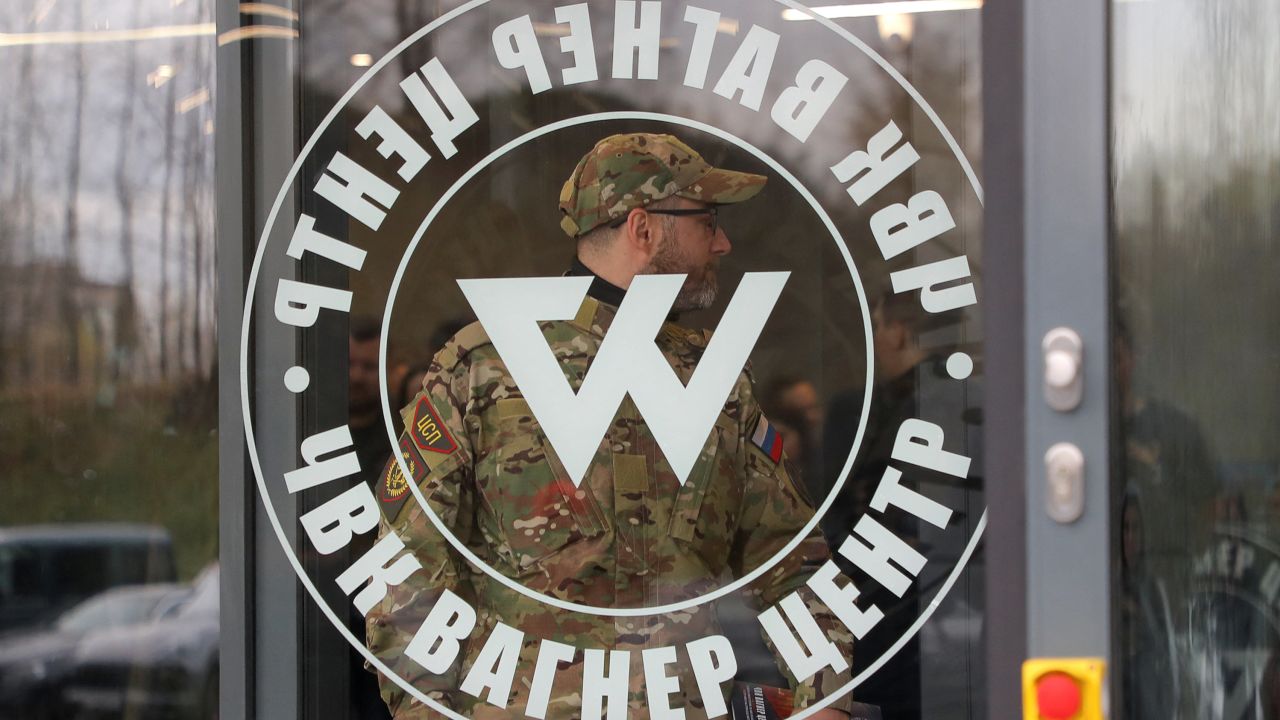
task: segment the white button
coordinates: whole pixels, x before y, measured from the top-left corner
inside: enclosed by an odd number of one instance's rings
[[[1042,342],[1044,370],[1043,389],[1046,402],[1053,409],[1060,412],[1071,412],[1080,406],[1083,398],[1084,373],[1082,341],[1078,333],[1068,327],[1057,327],[1047,332]]]
[[[1053,350],[1046,357],[1045,380],[1050,387],[1058,389],[1068,389],[1076,378],[1078,373],[1078,364],[1075,358],[1070,353],[1060,350]]]
[[[1084,479],[1085,464],[1083,454],[1075,444],[1065,442],[1056,444],[1045,453],[1046,485],[1045,505],[1047,514],[1055,521],[1066,524],[1077,521],[1083,514],[1085,490]]]

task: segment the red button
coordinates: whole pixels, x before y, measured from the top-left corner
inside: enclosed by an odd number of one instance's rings
[[[1082,701],[1080,687],[1072,677],[1062,672],[1050,672],[1037,679],[1036,688],[1037,704],[1040,715],[1047,720],[1068,720],[1076,715],[1080,710]]]

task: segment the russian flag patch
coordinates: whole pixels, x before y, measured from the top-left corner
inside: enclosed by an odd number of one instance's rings
[[[783,440],[781,435],[768,421],[762,413],[750,440],[775,463],[780,462],[783,454]]]

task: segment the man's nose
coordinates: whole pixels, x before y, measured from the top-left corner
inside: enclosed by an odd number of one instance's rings
[[[712,254],[717,256],[726,255],[731,251],[732,245],[723,227],[718,227],[712,245]]]

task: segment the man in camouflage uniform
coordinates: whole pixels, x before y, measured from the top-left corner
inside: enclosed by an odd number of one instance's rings
[[[575,487],[484,329],[478,322],[460,331],[435,358],[416,399],[403,412],[407,429],[400,450],[432,510],[470,550],[504,575],[541,594],[596,607],[653,607],[702,595],[770,560],[814,516],[812,503],[791,475],[745,372],[740,374],[685,484],[680,483],[630,397],[625,398],[580,485]],[[550,639],[580,648],[573,661],[557,671],[546,718],[581,717],[584,648],[631,651],[630,718],[648,717],[641,649],[677,646],[680,659],[666,670],[681,683],[668,700],[690,720],[707,717],[683,645],[719,633],[713,602],[664,616],[612,617],[560,611],[507,588],[459,558],[415,502],[397,465],[391,463],[378,490],[386,514],[379,533],[395,532],[423,565],[368,615],[368,642],[372,651],[403,678],[466,717],[523,717],[541,639]],[[580,386],[634,276],[647,273],[687,274],[673,311],[706,308],[715,297],[717,262],[731,247],[716,221],[715,207],[747,200],[762,190],[766,177],[712,168],[697,153],[673,136],[632,133],[603,139],[580,161],[561,192],[562,227],[578,244],[571,274],[595,276],[575,319],[539,323],[575,392]],[[848,658],[853,639],[804,584],[830,552],[816,528],[793,552],[750,585],[750,601],[763,610],[797,589],[820,625]],[[445,589],[463,598],[477,610],[477,625],[458,662],[447,675],[431,675],[403,651]],[[498,621],[526,633],[507,708],[501,709],[457,689]],[[655,341],[683,384],[687,384],[711,336],[667,321]],[[826,669],[802,684],[789,675],[798,708],[808,706],[849,681],[848,674]],[[397,720],[435,715],[384,677],[382,693]],[[821,716],[842,719],[847,713],[827,708]]]

